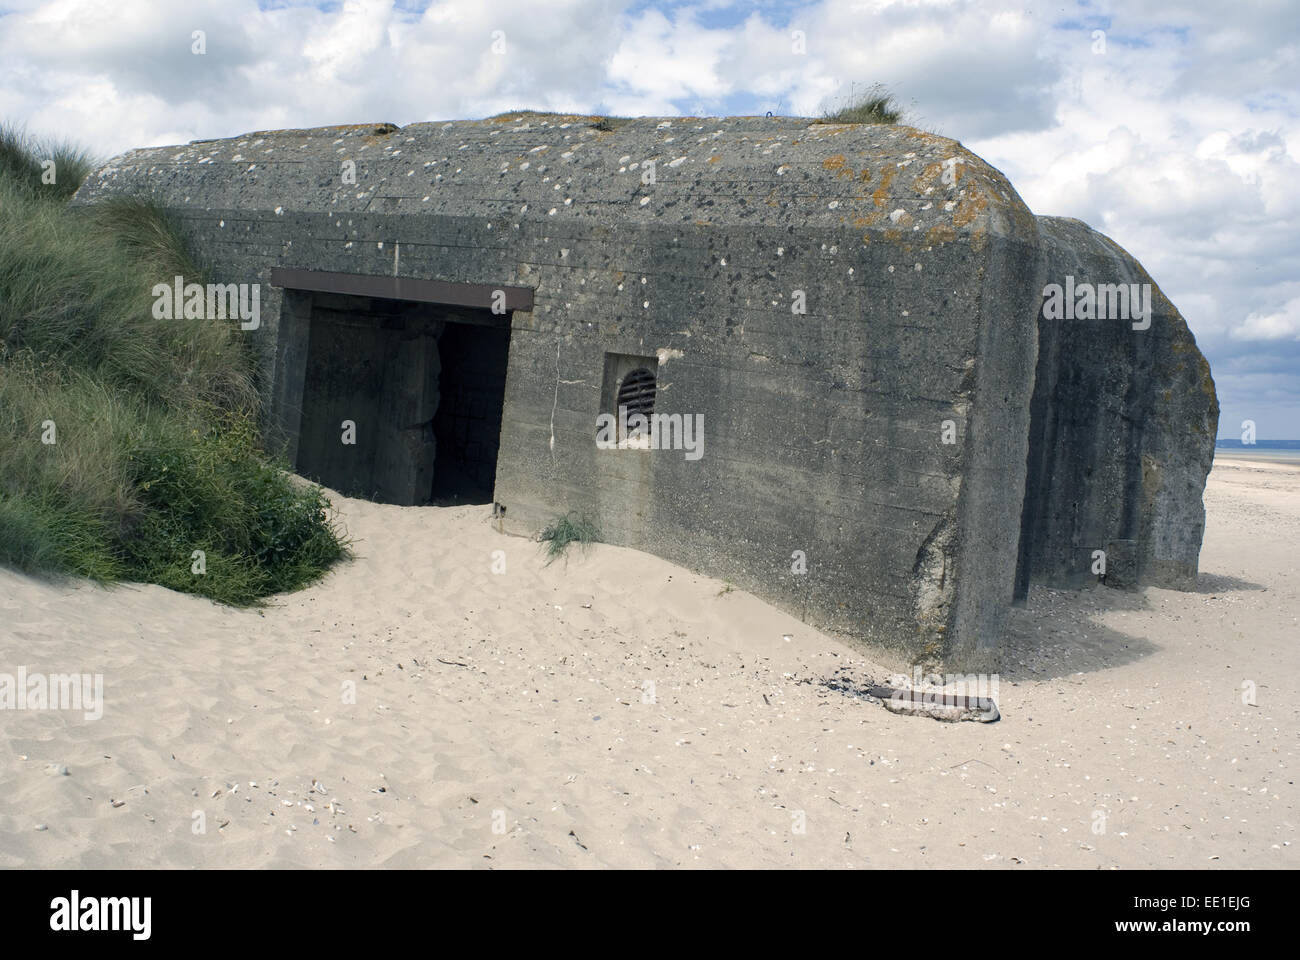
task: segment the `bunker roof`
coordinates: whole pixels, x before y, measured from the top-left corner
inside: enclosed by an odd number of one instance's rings
[[[420,214],[574,222],[814,227],[863,231],[863,240],[951,240],[960,235],[1034,231],[1032,216],[1005,176],[953,140],[902,125],[845,124],[767,117],[620,119],[522,112],[475,121],[424,122],[409,125],[369,124],[255,132],[234,138],[128,151],[97,170],[78,194],[79,202],[119,195],[147,195],[173,209]]]

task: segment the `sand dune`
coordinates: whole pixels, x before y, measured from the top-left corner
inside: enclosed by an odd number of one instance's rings
[[[1014,612],[997,724],[949,724],[893,714],[820,685],[839,668],[860,679],[883,679],[898,665],[874,660],[727,585],[636,552],[602,545],[547,567],[536,544],[496,533],[487,507],[403,508],[336,499],[359,555],[317,586],[255,611],[237,611],[155,587],[50,584],[0,569],[0,671],[90,672],[104,675],[103,718],[58,710],[0,710],[0,867],[151,867],[670,867],[1297,867],[1295,767],[1300,708],[1295,697],[1300,469],[1219,459],[1210,477],[1199,592],[1034,591],[1028,606]],[[1256,706],[1242,703],[1244,681],[1256,684]],[[506,572],[492,573],[495,550],[505,551]]]

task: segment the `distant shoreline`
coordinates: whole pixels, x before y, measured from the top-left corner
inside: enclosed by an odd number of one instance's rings
[[[1266,438],[1260,439],[1253,443],[1246,444],[1234,437],[1223,437],[1217,439],[1215,445],[1216,449],[1262,450],[1269,451],[1282,450],[1300,453],[1300,440],[1292,440],[1273,438]]]
[[[1222,462],[1226,464],[1236,461],[1254,464],[1263,463],[1300,468],[1300,450],[1288,449],[1265,448],[1216,447],[1214,453],[1214,464]]]

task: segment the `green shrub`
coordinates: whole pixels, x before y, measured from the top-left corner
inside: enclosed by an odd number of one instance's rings
[[[131,483],[141,499],[144,514],[124,546],[128,566],[145,574],[141,579],[200,594],[231,604],[248,604],[262,596],[293,589],[315,579],[344,554],[344,548],[328,516],[329,503],[317,486],[297,483],[288,473],[266,461],[259,452],[251,422],[230,420],[202,435],[167,433],[140,444],[129,453]],[[205,573],[193,573],[194,551],[204,551]]]

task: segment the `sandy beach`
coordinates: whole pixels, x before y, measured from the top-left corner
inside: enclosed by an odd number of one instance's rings
[[[710,867],[1293,868],[1300,866],[1295,769],[1300,730],[1295,644],[1300,621],[1300,467],[1220,458],[1206,485],[1207,525],[1197,592],[1038,589],[1012,616],[996,724],[946,724],[892,713],[821,685],[838,670],[863,681],[884,679],[900,665],[867,656],[744,593],[644,554],[602,544],[547,567],[537,544],[495,532],[488,507],[406,508],[336,498],[357,555],[316,586],[244,612],[154,587],[53,584],[0,568],[0,672],[103,674],[103,718],[66,710],[0,710],[0,867]]]

